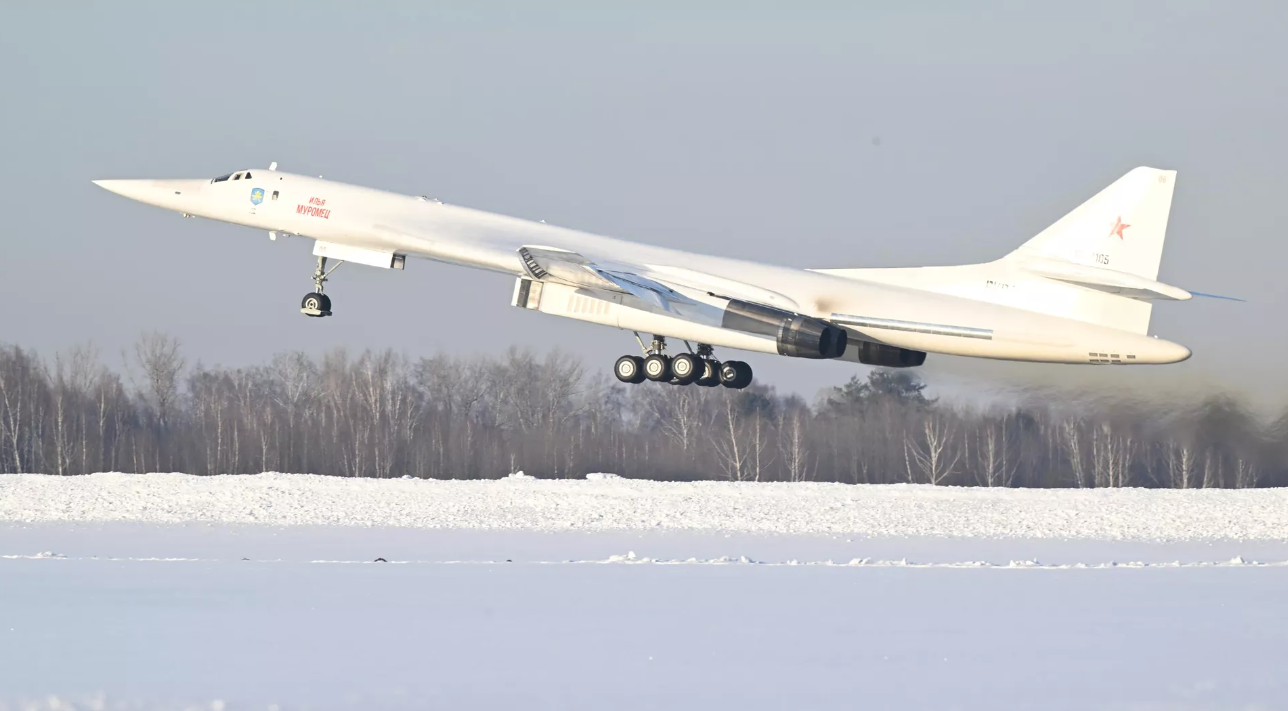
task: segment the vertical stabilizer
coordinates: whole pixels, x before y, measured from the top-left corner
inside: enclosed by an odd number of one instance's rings
[[[1189,292],[1156,283],[1177,172],[1138,166],[1005,257],[990,263],[959,266],[881,269],[841,269],[819,270],[831,274],[947,294],[1087,322],[1140,334],[1147,333],[1154,299],[1189,299]]]
[[[1011,255],[1053,257],[1084,265],[1112,269],[1153,280],[1157,278],[1177,172],[1143,167],[1137,167],[1024,244]]]

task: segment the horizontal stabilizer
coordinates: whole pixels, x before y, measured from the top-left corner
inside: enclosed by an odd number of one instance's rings
[[[1173,300],[1182,301],[1191,299],[1190,292],[1152,279],[1111,269],[1081,265],[1057,259],[1043,258],[1024,258],[1019,261],[1018,266],[1040,276],[1116,295],[1139,300]]]
[[[1206,298],[1239,302],[1246,302],[1245,299],[1235,297],[1197,292],[1189,292],[1192,296]]]

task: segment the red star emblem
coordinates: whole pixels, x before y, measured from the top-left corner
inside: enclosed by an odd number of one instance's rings
[[[1120,240],[1124,239],[1123,231],[1132,225],[1123,223],[1120,215],[1116,220],[1115,224],[1111,229],[1109,235],[1114,235],[1119,236]]]

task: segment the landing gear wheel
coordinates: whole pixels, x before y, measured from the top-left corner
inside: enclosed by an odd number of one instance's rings
[[[700,387],[715,387],[721,384],[719,371],[720,367],[720,363],[716,361],[708,359],[702,360],[703,368],[703,374],[693,382]]]
[[[313,276],[315,291],[306,295],[301,303],[301,312],[311,317],[324,317],[332,315],[330,298],[323,293],[325,283],[332,272],[344,262],[339,260],[330,270],[326,270],[327,257],[319,255],[316,270]]]
[[[696,356],[688,353],[681,353],[671,358],[671,369],[674,379],[674,383],[680,385],[686,385],[695,381],[704,374],[703,361]]]
[[[657,382],[664,382],[669,381],[673,377],[670,358],[662,354],[654,353],[645,358],[643,362],[643,371],[647,379]]]
[[[645,379],[645,374],[643,368],[643,359],[637,356],[631,356],[627,355],[618,359],[614,367],[614,372],[618,380],[625,383],[634,384],[642,383]]]
[[[733,389],[744,389],[751,383],[753,375],[750,366],[740,361],[727,361],[720,366],[720,381],[723,386]]]
[[[306,295],[301,302],[301,312],[311,317],[323,317],[331,315],[331,301],[327,295],[320,293],[314,292]]]
[[[739,375],[739,371],[736,367],[736,361],[728,361],[721,364],[719,370],[719,380],[722,385],[732,388]]]

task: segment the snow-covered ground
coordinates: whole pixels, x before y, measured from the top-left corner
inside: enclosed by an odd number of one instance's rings
[[[469,529],[514,529],[544,531],[693,530],[779,534],[846,534],[877,537],[925,536],[1175,541],[1220,539],[1281,540],[1288,538],[1288,490],[1157,490],[1135,489],[1035,490],[936,487],[922,485],[854,486],[837,484],[663,483],[591,474],[592,480],[539,480],[521,476],[489,481],[378,480],[279,474],[203,477],[174,474],[98,474],[84,477],[0,476],[0,521],[46,522],[123,521],[158,523],[212,522],[279,525],[326,525]]]
[[[1288,679],[1282,669],[1288,642],[1288,508],[1284,491],[999,491],[812,485],[658,484],[617,480],[549,483],[520,478],[493,482],[358,481],[283,475],[203,478],[168,475],[80,477],[0,476],[0,709],[125,708],[152,709],[656,709],[1269,709],[1288,708]]]

